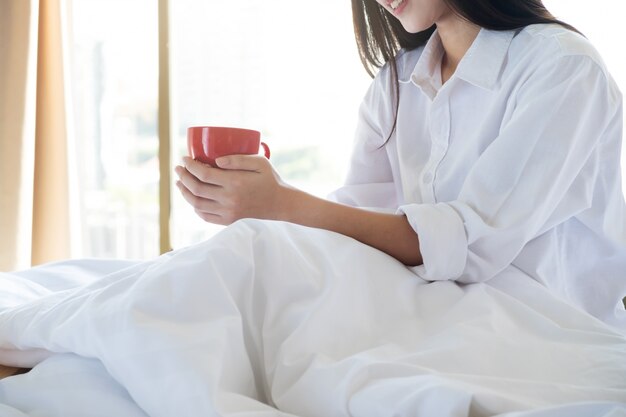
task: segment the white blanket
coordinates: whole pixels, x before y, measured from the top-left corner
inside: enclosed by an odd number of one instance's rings
[[[91,261],[60,263],[0,277],[0,363],[35,367],[30,373],[0,380],[0,416],[107,416],[130,417],[267,416],[402,416],[453,417],[473,416],[540,417],[626,416],[626,338],[589,315],[557,299],[518,270],[511,267],[486,284],[461,286],[451,282],[425,283],[389,256],[338,234],[284,223],[246,220],[235,224],[209,241],[176,251],[146,263]]]

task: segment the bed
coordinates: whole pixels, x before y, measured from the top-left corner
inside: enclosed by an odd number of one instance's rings
[[[485,284],[459,285],[453,282],[423,282],[397,261],[375,250],[339,235],[280,224],[246,222],[219,235],[211,241],[168,254],[153,262],[98,260],[67,261],[0,275],[0,363],[6,364],[0,384],[0,417],[62,417],[83,416],[150,417],[215,415],[234,416],[483,417],[626,417],[626,336],[555,297],[537,283],[520,280],[513,268]],[[268,274],[263,279],[253,278],[256,269]],[[218,279],[220,268],[226,268],[228,279]],[[323,259],[331,254],[335,259],[331,268]],[[30,370],[14,376],[19,368]]]

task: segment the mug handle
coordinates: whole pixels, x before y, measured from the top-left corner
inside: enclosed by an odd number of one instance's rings
[[[264,154],[267,159],[270,159],[270,149],[268,145],[264,142],[262,142],[259,144],[263,147],[264,151]]]

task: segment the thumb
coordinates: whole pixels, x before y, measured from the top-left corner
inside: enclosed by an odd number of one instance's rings
[[[265,167],[267,159],[259,155],[230,155],[218,158],[215,161],[218,167],[224,169],[232,170],[255,171],[261,171]]]

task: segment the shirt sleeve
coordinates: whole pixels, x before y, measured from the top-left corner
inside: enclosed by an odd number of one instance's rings
[[[349,169],[344,185],[330,194],[328,198],[334,201],[351,206],[378,209],[397,209],[397,195],[390,162],[385,146],[385,142],[389,133],[382,130],[382,126],[391,126],[390,121],[392,109],[392,104],[387,86],[388,80],[388,68],[386,65],[377,75],[367,92],[359,108],[359,114]]]
[[[557,56],[550,62],[545,62],[521,86],[515,98],[515,108],[510,119],[501,127],[499,134],[481,155],[466,177],[458,197],[455,201],[433,204],[413,204],[400,207],[399,211],[406,214],[419,239],[424,264],[413,269],[419,276],[428,280],[454,280],[465,283],[482,282],[493,277],[513,262],[528,242],[550,229],[591,207],[601,159],[598,155],[598,148],[604,137],[621,133],[621,96],[614,84],[599,65],[586,55]]]

